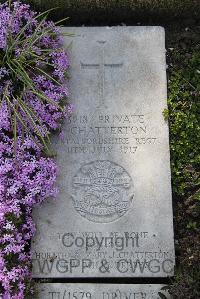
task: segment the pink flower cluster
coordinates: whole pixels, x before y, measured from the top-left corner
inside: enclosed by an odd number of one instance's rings
[[[20,38],[23,41],[20,48],[20,43],[16,43],[13,52],[13,57],[16,58],[23,54],[24,48],[29,46],[30,42],[30,38],[34,33],[39,21],[35,12],[31,11],[29,6],[16,1],[9,7],[8,3],[0,5],[0,100],[1,104],[0,109],[0,298],[5,299],[20,299],[27,298],[27,294],[33,291],[29,286],[31,279],[31,262],[30,241],[36,229],[32,219],[32,213],[33,207],[37,206],[47,198],[56,196],[57,192],[55,185],[57,170],[56,164],[53,158],[45,156],[40,142],[36,135],[34,139],[30,139],[34,132],[33,127],[28,118],[27,121],[28,132],[24,131],[21,123],[17,123],[17,143],[13,136],[13,122],[9,105],[4,96],[5,89],[10,99],[14,98],[19,91],[20,85],[20,74],[19,77],[19,82],[14,82],[11,75],[11,71],[8,66],[3,64],[3,58],[8,46],[8,40],[11,36],[15,39],[24,25],[28,23],[27,29],[22,31]],[[52,102],[43,101],[29,89],[25,90],[23,94],[23,100],[34,112],[38,119],[38,129],[45,138],[52,130],[60,129],[63,116],[70,112],[71,108],[68,104],[64,107],[65,114],[54,103],[60,104],[68,95],[68,91],[65,85],[65,80],[69,64],[68,58],[62,47],[62,40],[58,30],[52,22],[46,21],[40,27],[41,32],[46,27],[55,34],[49,34],[42,35],[32,47],[31,50],[38,57],[36,65],[39,68],[51,65],[48,69],[50,76],[46,76],[45,73],[36,72],[29,68],[29,75],[38,90],[42,91]],[[23,115],[23,111],[19,112]],[[35,139],[38,140],[37,145]]]

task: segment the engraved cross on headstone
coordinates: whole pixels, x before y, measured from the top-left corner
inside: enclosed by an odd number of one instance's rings
[[[104,46],[106,42],[107,41],[97,41],[101,46],[102,44],[101,58],[101,62],[96,64],[90,64],[82,63],[81,61],[81,68],[84,69],[99,69],[100,79],[100,93],[99,95],[100,99],[99,103],[98,108],[102,106],[106,107],[105,102],[105,70],[107,67],[114,68],[119,68],[123,66],[123,63],[105,63],[105,51]]]

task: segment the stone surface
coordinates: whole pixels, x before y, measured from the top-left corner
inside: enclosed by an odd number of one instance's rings
[[[63,284],[55,283],[47,283],[37,285],[38,293],[37,299],[159,299],[158,293],[164,285],[157,285],[159,284],[151,285],[142,285],[106,284],[68,284],[61,283]],[[161,292],[166,295],[166,299],[171,298],[165,290]]]
[[[83,28],[68,28],[63,30],[75,34],[70,48],[71,68],[71,78],[70,82],[71,100],[75,105],[75,112],[65,123],[63,127],[64,136],[63,141],[56,136],[53,143],[57,152],[57,161],[60,168],[58,183],[60,190],[57,202],[49,200],[33,214],[37,225],[37,234],[32,244],[33,256],[33,272],[35,277],[164,277],[173,275],[174,256],[172,206],[171,197],[168,125],[161,114],[166,107],[166,87],[165,38],[163,27],[141,27]],[[66,37],[66,46],[70,43],[70,39]]]

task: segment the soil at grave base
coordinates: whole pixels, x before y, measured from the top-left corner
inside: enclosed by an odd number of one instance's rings
[[[66,11],[68,17],[70,17],[70,25],[80,26],[83,24],[89,26],[117,25],[123,23],[127,25],[131,25],[145,21],[146,23],[153,22],[153,24],[165,24],[165,25],[178,20],[182,23],[182,19],[188,18],[193,20],[198,19],[200,11],[200,5],[198,0],[139,0],[141,1],[135,0],[57,0],[55,5],[55,0],[26,0],[29,3],[38,10],[45,10],[53,7],[54,6],[59,6],[56,10],[51,12],[51,16],[56,20],[66,18]],[[69,21],[64,24],[68,25]]]

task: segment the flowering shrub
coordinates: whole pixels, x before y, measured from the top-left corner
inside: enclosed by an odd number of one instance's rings
[[[69,95],[65,83],[69,62],[68,58],[62,47],[62,37],[54,23],[46,20],[47,13],[38,14],[30,10],[30,6],[17,1],[11,3],[0,4],[0,298],[7,299],[18,299],[27,298],[27,294],[33,291],[30,287],[31,277],[31,262],[30,241],[35,231],[35,226],[32,219],[32,209],[50,196],[55,197],[57,190],[55,186],[57,171],[56,163],[50,155],[49,138],[51,130],[60,129],[62,119],[72,108],[63,101]]]

